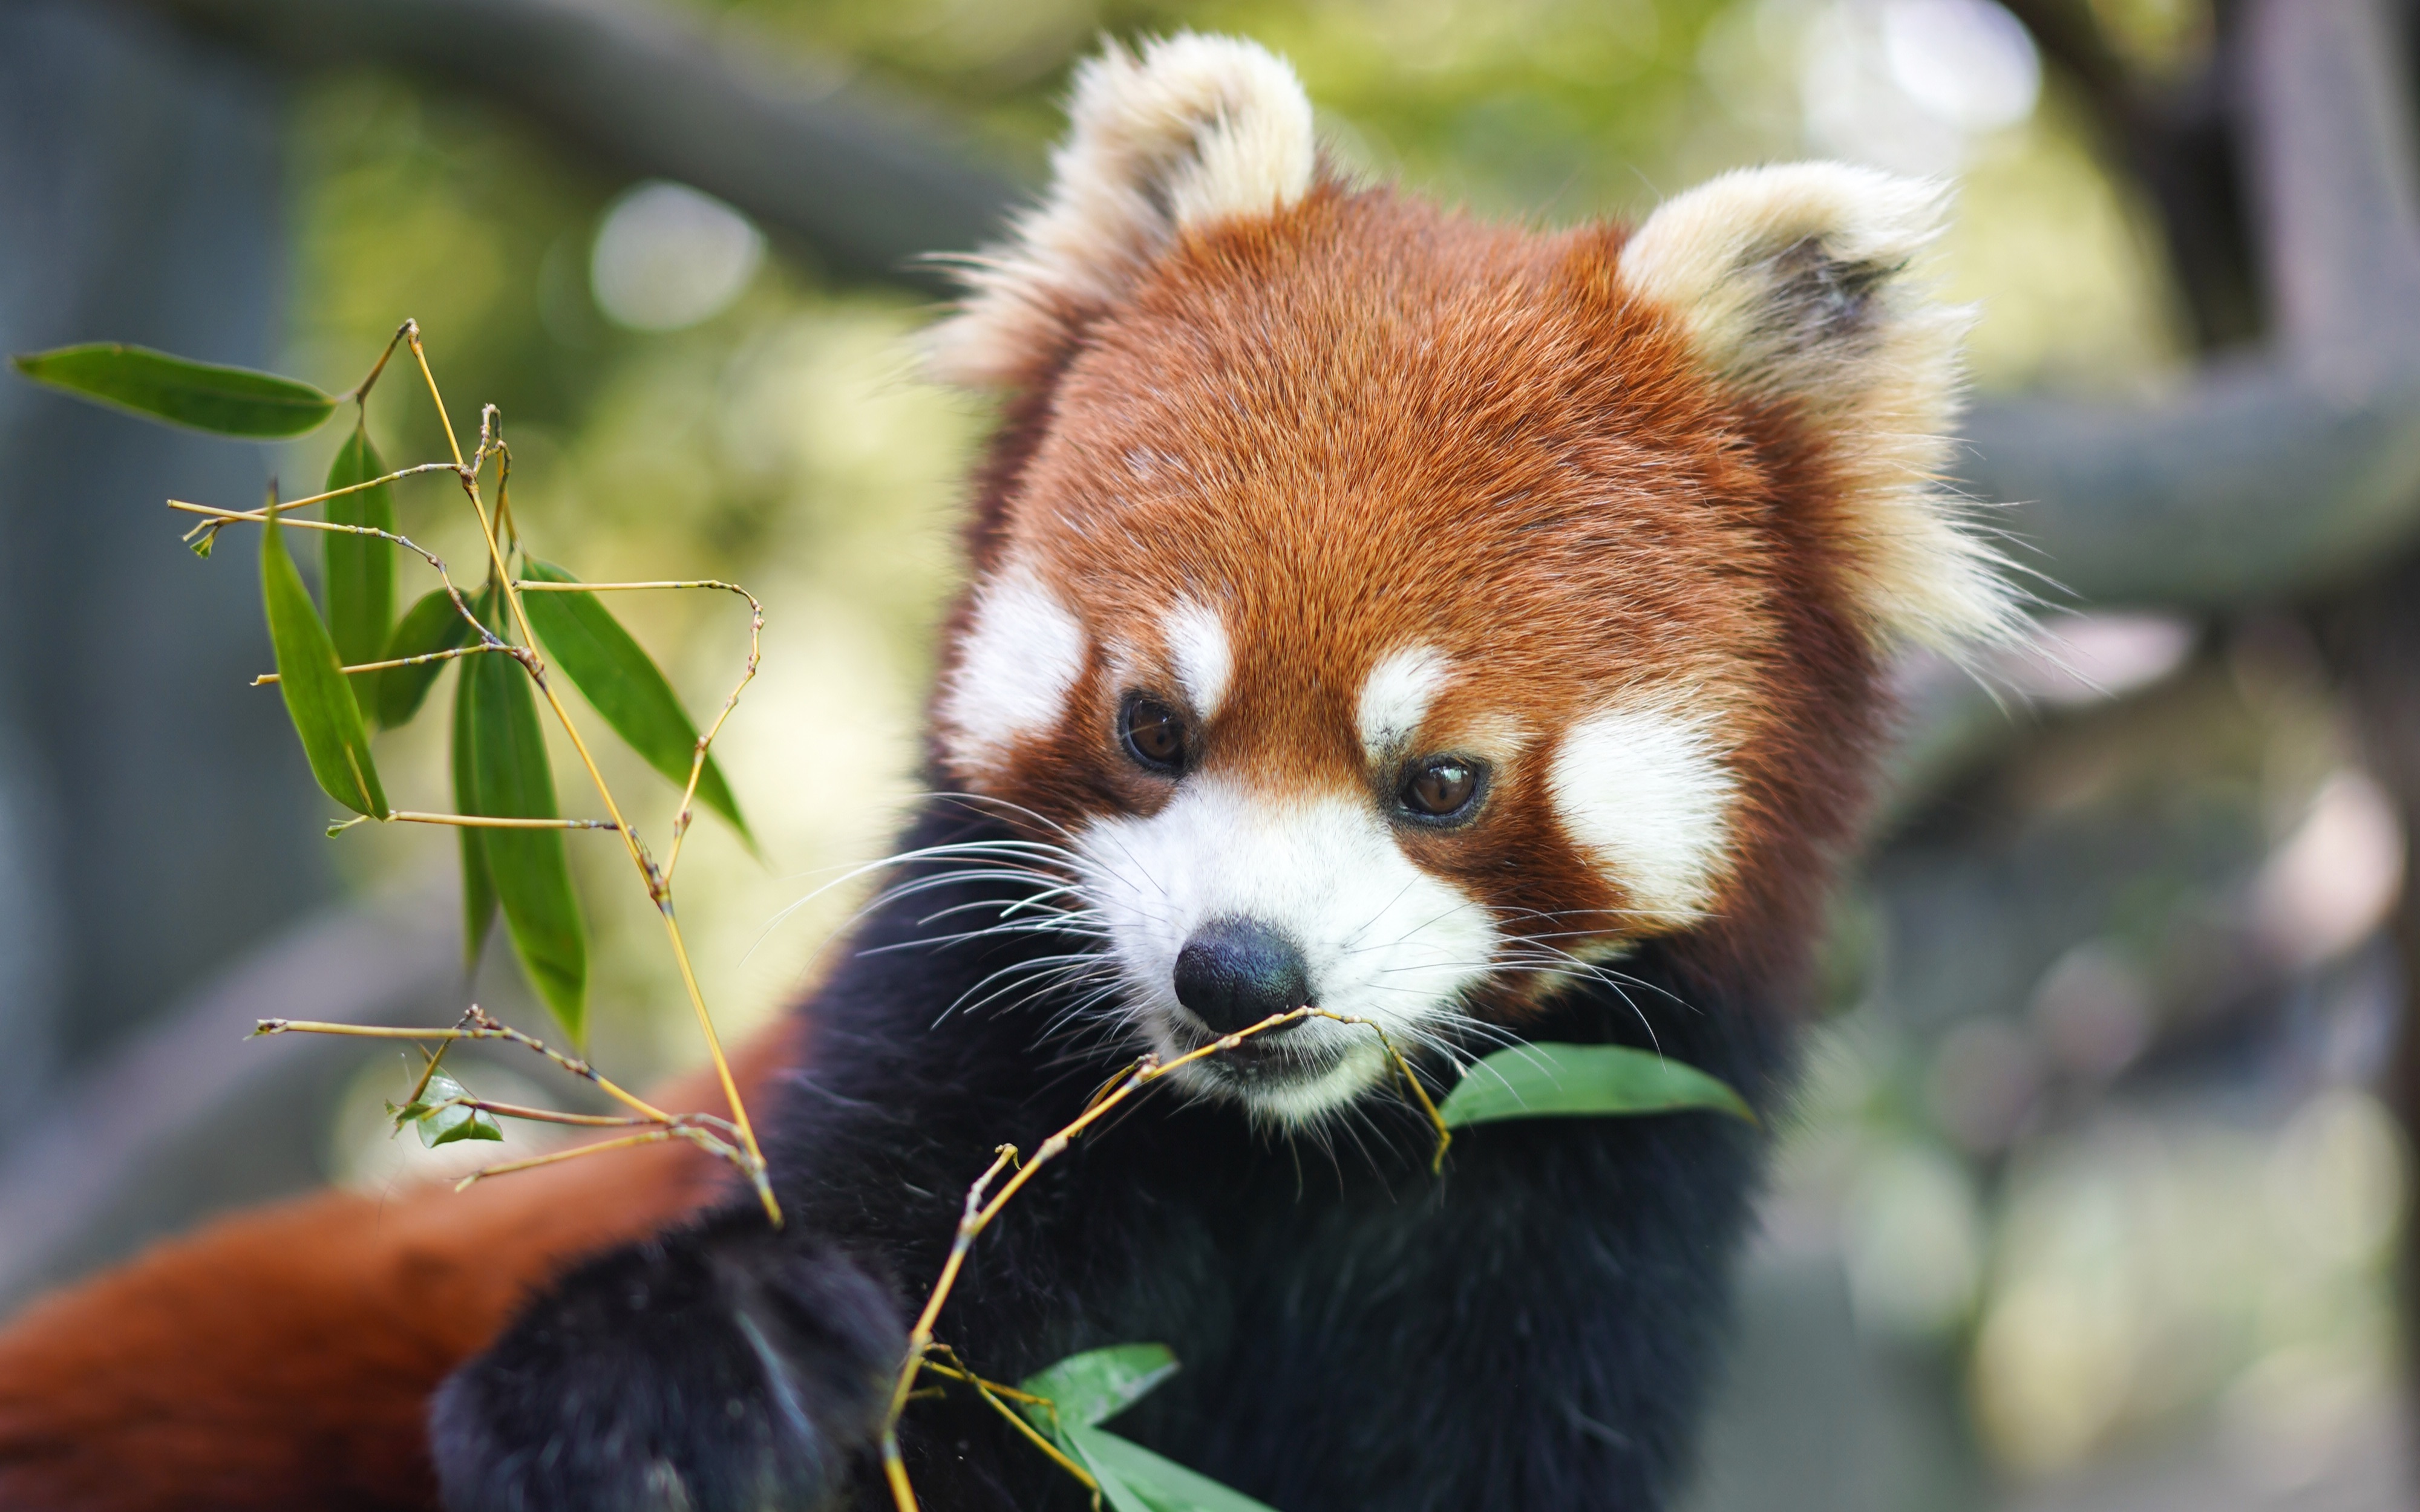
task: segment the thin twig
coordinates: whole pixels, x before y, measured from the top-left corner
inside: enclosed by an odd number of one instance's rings
[[[1055,1402],[987,1381],[968,1370],[954,1367],[927,1359],[922,1368],[970,1385],[1009,1423],[1061,1467],[1097,1494],[1098,1481],[1090,1472],[1064,1454],[1018,1412],[1008,1405],[1003,1396],[1046,1407],[1057,1421]],[[945,1350],[946,1345],[934,1347]]]
[[[518,592],[590,593],[711,589],[727,591],[750,596],[740,585],[718,579],[665,580],[621,582],[563,582],[540,580],[516,579],[512,585]]]
[[[762,659],[761,640],[765,619],[763,606],[751,593],[736,584],[714,584],[742,596],[752,609],[750,651],[743,671],[711,725],[699,737],[694,746],[691,765],[675,822],[673,842],[662,870],[667,886],[680,857],[687,834],[691,824],[695,795],[713,741],[718,737],[743,693],[757,673]]]
[[[632,1115],[599,1115],[579,1114],[496,1102],[468,1095],[447,1099],[428,1109],[432,1113],[447,1106],[459,1106],[524,1120],[587,1127],[655,1127],[654,1120]]]
[[[620,809],[573,718],[545,673],[545,666],[533,650],[536,642],[492,518],[479,493],[476,467],[495,442],[495,407],[483,408],[479,454],[467,466],[414,325],[407,324],[406,338],[444,425],[459,482],[479,523],[494,583],[521,636],[519,658],[548,702],[585,768],[662,918],[686,992],[719,1078],[746,1159],[742,1164],[773,1227],[781,1227],[783,1214],[767,1175],[764,1158],[725,1053],[706,1005],[674,911],[667,884]]]
[[[411,465],[377,477],[321,493],[281,502],[278,506],[278,522],[309,528],[342,529],[324,522],[309,522],[289,519],[287,512],[383,486],[404,478],[438,471],[457,471],[455,467],[442,461]],[[228,522],[263,522],[267,517],[263,509],[217,511],[212,508],[172,500],[169,505],[194,512],[213,512]]]
[[[465,1094],[433,1105],[430,1111],[449,1105],[463,1106],[526,1120],[591,1127],[662,1127],[675,1132],[692,1129],[731,1132],[729,1121],[717,1116],[704,1113],[674,1114],[665,1121],[634,1115],[581,1114],[501,1103]]]
[[[481,645],[458,647],[404,657],[367,663],[345,666],[339,669],[345,675],[351,675],[432,663],[487,652],[510,649],[503,645]],[[281,680],[281,674],[273,672],[256,676],[250,687],[276,686]]]
[[[566,1056],[532,1036],[488,1017],[475,1004],[456,1026],[440,1029],[367,1026],[276,1018],[257,1020],[255,1036],[297,1032],[420,1041],[502,1040],[520,1044],[550,1059],[563,1069],[594,1084],[604,1093],[653,1121],[671,1125],[676,1117],[659,1108],[598,1073],[584,1058]]]
[[[668,1141],[675,1136],[672,1128],[658,1128],[629,1135],[596,1142],[490,1166],[473,1172],[457,1181],[455,1190],[459,1192],[484,1178],[499,1176],[639,1146]]]
[[[459,616],[470,625],[479,638],[483,649],[515,651],[480,623],[470,608],[441,557],[406,536],[374,527],[287,518],[285,512],[288,506],[279,505],[279,526],[374,536],[411,551],[423,558],[440,577],[441,582]],[[185,534],[188,541],[204,531],[215,532],[227,524],[260,519],[259,513],[229,510],[217,506],[197,504],[173,499],[165,501],[171,510],[205,516],[205,522]]]
[[[667,892],[692,822],[694,798],[711,747],[760,667],[764,609],[760,601],[740,584],[718,579],[663,580],[599,583],[516,580],[512,585],[518,592],[584,593],[684,590],[719,590],[732,593],[745,599],[752,610],[750,652],[743,671],[710,727],[695,741],[690,768],[674,821],[672,844],[658,874]]]
[[[897,1424],[916,1378],[933,1345],[933,1325],[976,1234],[983,1226],[984,1200],[991,1182],[1017,1158],[1014,1146],[1001,1145],[992,1163],[970,1186],[964,1200],[960,1224],[936,1285],[911,1333],[908,1348],[893,1385],[892,1396],[886,1413],[880,1449],[885,1474],[900,1512],[919,1512],[897,1441]]]
[[[1435,1163],[1440,1165],[1450,1134],[1407,1062],[1380,1026],[1368,1019],[1307,1006],[1279,1014],[1209,1042],[1164,1063],[1150,1054],[1138,1060],[1113,1088],[1095,1095],[1076,1119],[1042,1142],[1031,1159],[1021,1161],[1015,1146],[999,1146],[993,1162],[969,1189],[950,1251],[911,1332],[908,1350],[896,1377],[880,1440],[881,1457],[897,1512],[919,1512],[898,1444],[897,1427],[917,1377],[936,1347],[933,1331],[976,1238],[1045,1165],[1065,1150],[1085,1131],[1138,1091],[1190,1063],[1233,1049],[1253,1036],[1313,1017],[1373,1028],[1393,1065],[1412,1086],[1438,1137]],[[990,1193],[991,1184],[1011,1165],[1016,1167],[997,1194]]]
[[[482,828],[597,830],[615,830],[618,826],[611,820],[587,819],[504,817],[399,810],[390,810],[388,818],[393,821]]]

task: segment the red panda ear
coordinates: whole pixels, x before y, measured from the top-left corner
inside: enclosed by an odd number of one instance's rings
[[[1620,253],[1620,279],[1634,296],[1662,307],[1680,322],[1700,360],[1717,378],[1754,400],[1786,406],[1827,439],[1843,498],[1840,540],[1856,605],[1876,633],[1949,650],[2009,639],[2022,623],[2004,559],[1937,486],[1951,447],[1961,389],[1961,345],[1970,313],[1934,301],[1905,274],[1909,263],[1939,232],[1947,196],[1944,186],[1842,164],[1815,162],[1742,170],[1720,177],[1661,206]]]
[[[1070,110],[1071,132],[1053,156],[1053,181],[1045,202],[1016,219],[1009,241],[970,260],[963,276],[970,292],[956,314],[931,332],[930,368],[944,380],[980,388],[1026,383],[1063,349],[1084,320],[1124,297],[1164,248],[1188,228],[1231,216],[1266,213],[1300,200],[1313,183],[1315,158],[1311,105],[1288,64],[1249,40],[1181,34],[1144,44],[1139,58],[1113,42],[1078,69]]]

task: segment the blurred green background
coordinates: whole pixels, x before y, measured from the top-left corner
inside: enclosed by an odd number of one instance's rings
[[[1710,1508],[2382,1507],[2408,1504],[2394,1272],[2411,1156],[2379,1088],[2402,1019],[2403,971],[2382,933],[2401,889],[2404,842],[2309,616],[2289,606],[2207,620],[2148,612],[2053,618],[2041,650],[1979,670],[2000,703],[1901,795],[1838,910],[1812,1080],[1779,1160],[1744,1307],[1744,1350],[1699,1500]],[[914,345],[937,302],[914,289],[845,279],[714,199],[607,170],[500,105],[397,72],[340,69],[292,79],[280,120],[283,371],[349,389],[403,316],[416,317],[457,419],[493,402],[514,450],[514,506],[536,549],[587,579],[725,576],[766,601],[765,667],[717,746],[767,859],[703,819],[683,866],[683,914],[708,997],[735,1037],[780,1013],[865,892],[849,870],[877,856],[912,795],[935,620],[954,583],[960,477],[989,419],[983,403],[922,382]],[[1039,182],[1071,66],[1099,39],[1189,28],[1247,33],[1294,60],[1340,162],[1495,217],[1545,224],[1625,216],[1728,165],[1819,153],[1956,177],[1960,213],[1928,272],[1977,310],[1976,388],[2133,399],[2173,392],[2229,336],[2179,285],[2177,247],[2083,86],[2010,11],[1982,0],[1380,0],[1138,5],[1069,0],[692,0],[702,24],[927,107],[1010,178]],[[617,846],[573,844],[597,936],[598,1057],[627,1081],[699,1054],[658,933]],[[2082,0],[2058,9],[2148,96],[2205,78],[2224,18],[2200,0]],[[309,1157],[327,1177],[376,1189],[432,1156],[386,1139],[379,1104],[402,1086],[399,1060],[356,1057],[315,1094]],[[719,595],[635,596],[616,606],[700,714],[718,705],[746,656],[745,612]],[[327,849],[345,893],[408,909],[450,887],[451,836],[401,825],[356,829]],[[443,454],[427,395],[391,377],[370,407],[377,440],[396,464]],[[425,718],[380,750],[397,803],[443,808],[440,722]],[[404,530],[455,559],[474,545],[450,482],[428,478],[400,490]],[[607,770],[659,832],[675,795],[618,748]],[[1919,707],[1957,697],[1962,672],[1911,662]],[[285,478],[319,476],[333,434],[270,458]],[[505,1064],[489,1096],[561,1096]],[[518,1012],[517,983],[490,964],[482,998]],[[240,598],[240,561],[189,566]]]

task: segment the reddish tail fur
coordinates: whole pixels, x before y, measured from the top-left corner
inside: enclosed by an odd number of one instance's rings
[[[582,1255],[644,1235],[715,1196],[725,1173],[684,1146],[659,1146],[530,1172],[457,1193],[423,1186],[381,1199],[332,1190],[227,1218],[35,1304],[0,1334],[0,1506],[52,1512],[156,1512],[429,1509],[437,1500],[425,1427],[426,1398],[448,1371],[489,1343],[522,1298]],[[737,1069],[746,1084],[760,1086],[783,1059],[788,1034],[776,1030],[749,1045]],[[701,1074],[655,1094],[673,1107],[713,1105],[713,1082]]]

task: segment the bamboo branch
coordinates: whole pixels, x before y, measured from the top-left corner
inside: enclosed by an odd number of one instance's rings
[[[604,1140],[481,1168],[457,1180],[455,1189],[458,1192],[482,1180],[650,1144],[665,1142],[675,1136],[670,1128],[657,1128],[618,1138]]]
[[[449,447],[458,461],[460,485],[479,524],[488,552],[492,579],[522,640],[517,654],[577,753],[662,919],[688,998],[726,1100],[745,1160],[740,1161],[771,1224],[778,1228],[783,1222],[782,1208],[767,1176],[763,1154],[697,978],[674,910],[668,883],[621,810],[579,727],[548,677],[544,664],[534,650],[536,642],[498,534],[497,521],[509,508],[500,478],[496,516],[492,518],[478,490],[479,467],[494,444],[498,412],[493,405],[483,407],[478,450],[466,465],[414,323],[406,321],[402,332],[445,426]]]
[[[993,1161],[970,1186],[963,1202],[961,1218],[939,1273],[910,1332],[908,1347],[895,1379],[880,1439],[881,1463],[898,1512],[919,1512],[897,1441],[897,1427],[919,1374],[936,1347],[934,1330],[975,1240],[1037,1173],[1092,1126],[1136,1093],[1183,1067],[1234,1048],[1254,1036],[1313,1017],[1373,1028],[1395,1069],[1413,1088],[1436,1134],[1435,1165],[1440,1165],[1451,1134],[1407,1062],[1379,1025],[1371,1020],[1307,1006],[1279,1014],[1213,1041],[1164,1063],[1149,1055],[1137,1061],[1122,1079],[1106,1085],[1073,1120],[1043,1141],[1031,1159],[1020,1162],[1018,1149],[1010,1144],[998,1147]],[[995,1195],[991,1185],[1013,1166],[1014,1172]]]
[[[654,1127],[652,1120],[634,1116],[579,1114],[497,1102],[471,1096],[448,1098],[432,1106],[432,1111],[448,1106],[460,1106],[519,1119],[582,1127]]]
[[[199,25],[290,67],[382,66],[442,87],[472,90],[549,131],[585,158],[629,177],[659,176],[687,182],[735,204],[779,236],[812,248],[819,263],[839,272],[939,293],[945,282],[920,255],[937,250],[968,250],[990,237],[1014,194],[1007,178],[978,163],[951,130],[910,104],[848,80],[845,65],[820,65],[728,23],[716,24],[696,12],[621,0],[123,0]]]
[[[1073,1477],[1095,1493],[1099,1489],[1098,1480],[1086,1469],[1075,1462],[1002,1399],[1006,1397],[1045,1407],[1056,1422],[1056,1403],[986,1380],[970,1371],[943,1365],[927,1358],[923,1364],[923,1369],[969,1385],[1016,1429]],[[936,1345],[936,1351],[948,1352],[946,1346]]]
[[[670,1125],[678,1118],[653,1105],[598,1072],[583,1058],[566,1056],[532,1036],[490,1018],[475,1003],[456,1026],[436,1029],[355,1025],[318,1021],[269,1018],[256,1021],[253,1036],[302,1033],[428,1042],[458,1041],[500,1040],[516,1043],[546,1057],[564,1070],[597,1087],[600,1091],[651,1121]]]
[[[348,675],[378,671],[437,662],[487,652],[509,650],[505,645],[482,645],[453,648],[404,657],[342,667],[339,671]],[[256,676],[249,686],[257,687],[275,686],[281,681],[280,674],[273,672]]]
[[[278,523],[307,528],[350,529],[368,533],[382,533],[366,527],[332,526],[324,522],[311,522],[291,518],[288,512],[394,483],[399,479],[434,472],[458,471],[457,466],[438,462],[412,465],[372,479],[277,504]],[[264,522],[266,518],[265,506],[245,510],[226,510],[173,500],[168,501],[169,508],[209,514],[226,521]]]
[[[694,798],[711,746],[760,668],[764,610],[761,602],[739,584],[715,579],[698,579],[604,583],[593,583],[516,580],[512,585],[517,592],[586,593],[702,589],[728,591],[745,599],[752,611],[750,652],[742,673],[710,727],[696,740],[690,772],[673,825],[673,841],[659,875],[667,891],[692,819]]]
[[[438,813],[392,810],[387,817],[391,821],[480,828],[595,830],[615,830],[619,827],[613,821],[590,819],[528,818]]]

